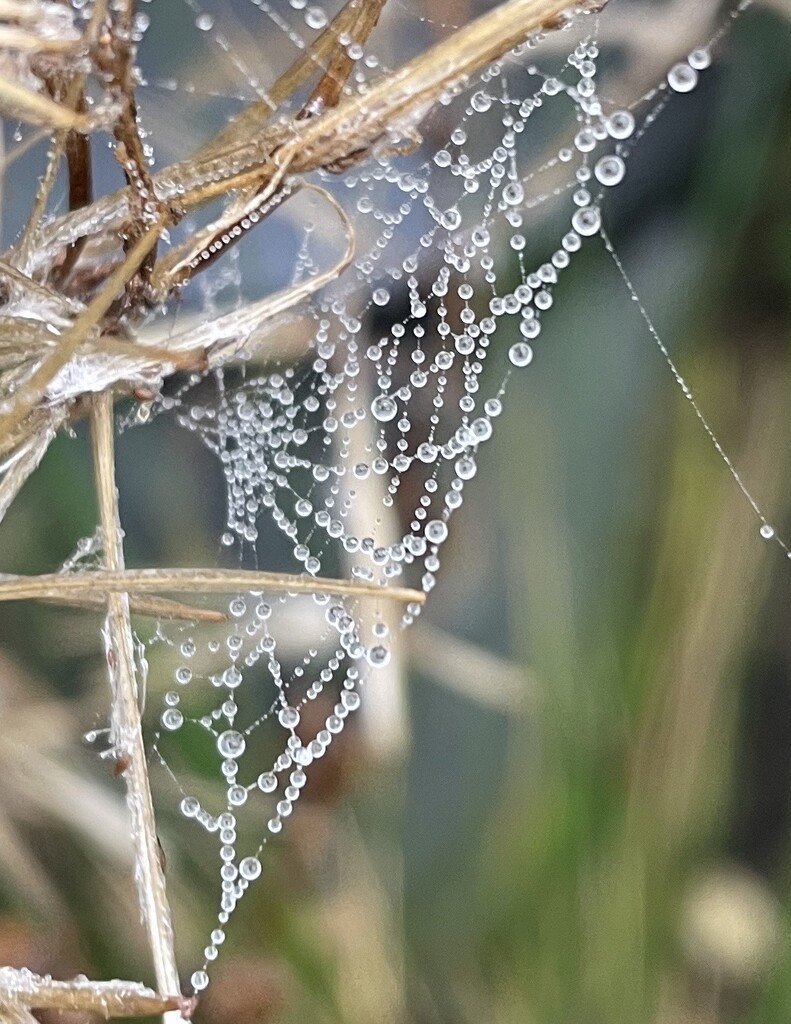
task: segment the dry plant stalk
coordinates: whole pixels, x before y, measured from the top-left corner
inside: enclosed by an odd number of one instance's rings
[[[158,991],[163,994],[179,994],[180,986],[173,944],[173,931],[158,843],[144,747],[128,593],[108,593],[105,629],[105,649],[112,692],[110,740],[120,756],[128,758],[128,767],[124,774],[128,807],[135,844],[135,878],[142,917],[153,958]],[[94,398],[90,414],[93,457],[105,561],[109,572],[124,570],[124,555],[115,476],[113,407],[112,395],[107,392]]]
[[[152,1016],[174,1010],[191,1012],[192,1000],[184,997],[163,998],[155,991],[136,982],[122,981],[95,982],[78,979],[66,982],[58,981],[26,971],[5,967],[0,969],[0,985],[5,993],[13,993],[4,1004],[5,1009],[25,1012],[28,1008],[36,1010],[55,1009],[77,1011],[96,1014],[104,1018],[138,1016]]]
[[[349,55],[349,41],[364,45],[387,0],[349,0],[316,41],[270,89],[266,102],[256,101],[190,158],[151,175],[137,129],[131,29],[134,0],[97,1],[83,34],[66,25],[57,42],[43,19],[70,16],[70,7],[0,0],[0,49],[25,59],[30,73],[24,82],[0,77],[0,109],[54,132],[48,163],[21,239],[0,258],[0,277],[6,297],[37,302],[53,331],[25,323],[29,343],[19,350],[20,318],[0,318],[0,520],[62,424],[89,414],[105,564],[100,571],[30,577],[0,576],[0,601],[34,599],[106,609],[105,646],[112,693],[112,738],[130,764],[124,773],[135,848],[139,903],[154,964],[158,993],[125,983],[59,982],[0,969],[0,1019],[31,1024],[30,1008],[54,1007],[88,1010],[116,1016],[191,1010],[192,1002],[181,997],[164,876],[159,857],[138,702],[130,613],[215,620],[220,614],[150,595],[163,592],[232,592],[258,590],[338,594],[410,602],[424,601],[424,592],[357,581],[220,570],[125,570],[113,453],[113,396],[158,384],[179,369],[203,370],[246,355],[247,340],[343,271],[353,256],[354,237],[344,211],[326,191],[302,181],[301,176],[318,169],[341,171],[381,150],[416,145],[418,125],[438,99],[536,32],[560,28],[574,11],[598,11],[607,0],[583,0],[571,9],[568,0],[508,0],[375,83],[366,93],[344,97],[343,88],[355,62]],[[346,232],[346,251],[335,265],[308,281],[213,322],[204,331],[154,347],[133,334],[149,308],[166,300],[252,226],[301,187],[317,190],[336,212]],[[101,126],[111,130],[127,187],[92,202],[89,132]],[[159,255],[162,231],[217,196],[228,201],[221,218],[186,243]],[[61,372],[96,353],[112,359],[99,384],[64,386]],[[65,159],[69,181],[69,213],[47,222],[46,208],[59,165]],[[90,112],[85,106],[85,58],[108,100]],[[280,116],[281,104],[317,79],[296,118]]]
[[[5,575],[0,577],[0,601],[39,599],[55,599],[88,594],[131,594],[182,591],[228,594],[243,591],[267,591],[308,594],[323,593],[363,597],[388,598],[404,602],[421,602],[425,600],[425,592],[405,587],[390,586],[384,591],[380,585],[357,580],[341,580],[312,576],[294,576],[266,571],[209,569],[158,569],[124,570],[121,566],[82,574],[48,574],[32,577]]]

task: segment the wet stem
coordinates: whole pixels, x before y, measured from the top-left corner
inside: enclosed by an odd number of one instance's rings
[[[171,916],[160,858],[141,722],[128,594],[111,592],[107,598],[107,614],[104,630],[105,647],[112,698],[111,734],[114,745],[129,760],[124,776],[135,851],[135,878],[140,909],[153,958],[157,988],[161,994],[176,994],[181,992],[175,958]],[[120,521],[115,473],[113,399],[109,392],[93,397],[90,415],[92,450],[100,523],[104,544],[105,567],[112,571],[124,570],[123,535]]]

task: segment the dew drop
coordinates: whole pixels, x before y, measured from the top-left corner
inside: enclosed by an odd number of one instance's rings
[[[575,137],[574,142],[576,149],[581,152],[587,153],[593,150],[596,146],[597,142],[596,137],[592,129],[586,127],[580,130]]]
[[[493,430],[491,423],[486,417],[479,417],[471,424],[471,428],[476,441],[483,442],[487,440],[492,436]]]
[[[572,226],[577,233],[582,236],[590,236],[594,235],[598,232],[601,225],[601,221],[599,209],[594,206],[579,209],[575,212],[572,218]]]
[[[492,104],[492,98],[486,93],[482,91],[475,92],[471,99],[471,105],[476,112],[484,112],[490,108]]]
[[[615,111],[605,122],[608,133],[612,138],[620,140],[628,138],[633,134],[635,127],[635,119],[632,113],[626,110]]]
[[[478,470],[474,459],[467,457],[462,457],[455,463],[455,472],[458,477],[463,480],[468,480],[473,478]]]
[[[239,872],[243,878],[249,881],[253,881],[261,875],[262,867],[260,860],[256,857],[251,856],[242,859],[239,865]]]
[[[231,805],[236,807],[244,805],[246,803],[248,796],[248,792],[246,788],[240,785],[235,785],[230,787],[228,793],[228,800]]]
[[[626,169],[625,162],[620,156],[610,155],[604,157],[597,162],[594,169],[595,176],[600,183],[606,186],[614,186],[620,183],[623,179]]]
[[[675,91],[681,93],[686,93],[692,91],[698,83],[698,72],[687,62],[680,62],[672,67],[667,77],[667,81],[670,87]]]
[[[161,720],[162,726],[169,731],[177,731],[183,723],[183,715],[177,708],[168,708],[162,713]]]
[[[209,981],[207,973],[204,971],[200,970],[194,972],[191,976],[191,983],[193,988],[196,992],[204,990],[207,986]]]
[[[341,700],[345,707],[350,711],[354,711],[359,708],[361,701],[359,694],[354,691],[344,691],[341,695]]]
[[[711,52],[706,48],[697,48],[690,53],[688,57],[688,61],[691,67],[696,70],[703,70],[709,67],[711,63]]]
[[[457,230],[460,226],[462,221],[461,215],[458,209],[454,207],[445,211],[440,220],[441,224],[446,230],[453,231]]]
[[[237,758],[243,754],[246,746],[246,742],[244,736],[236,730],[226,730],[217,738],[217,747],[220,754],[225,758],[233,759]]]
[[[524,190],[521,182],[514,181],[507,184],[503,190],[503,199],[506,204],[510,206],[515,206],[521,203],[524,198]]]
[[[530,345],[524,342],[517,342],[509,348],[509,359],[514,366],[521,367],[529,365],[533,358],[533,351]]]
[[[185,797],[181,800],[180,807],[181,813],[188,818],[192,818],[196,817],[200,809],[199,801],[193,797]]]
[[[327,16],[325,12],[321,7],[313,6],[306,9],[304,17],[306,25],[312,29],[320,29],[325,27],[327,23]]]
[[[425,528],[425,535],[428,541],[433,544],[440,544],[444,542],[448,535],[448,526],[444,521],[435,519],[428,522]]]
[[[300,718],[299,712],[294,708],[289,706],[281,709],[278,714],[278,718],[281,725],[285,728],[294,728],[299,724]]]
[[[375,645],[368,650],[367,659],[370,665],[375,668],[386,666],[390,660],[390,653],[389,649],[381,645]],[[335,731],[333,728],[331,731]]]
[[[391,397],[387,395],[379,395],[373,401],[371,405],[371,411],[375,419],[380,422],[388,422],[394,419],[398,412],[398,407],[396,401]]]
[[[257,782],[258,788],[265,793],[272,793],[277,787],[277,777],[271,772],[267,772],[259,775]]]

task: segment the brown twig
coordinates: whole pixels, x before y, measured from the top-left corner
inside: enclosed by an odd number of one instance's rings
[[[154,187],[138,125],[137,108],[134,90],[134,62],[135,50],[132,42],[134,7],[133,0],[120,0],[112,7],[113,15],[110,28],[102,38],[104,45],[96,47],[95,58],[97,66],[106,74],[109,90],[120,108],[112,131],[117,142],[115,153],[131,191],[135,212],[124,240],[124,250],[129,251],[148,226],[162,214]],[[142,284],[147,280],[155,260],[155,245],[142,261],[138,271],[125,285],[131,302],[139,301]]]

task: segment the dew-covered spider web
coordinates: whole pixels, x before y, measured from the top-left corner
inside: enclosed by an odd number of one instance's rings
[[[742,3],[724,18],[719,29],[667,64],[662,77],[627,103],[609,100],[606,19],[619,17],[615,0],[603,16],[568,13],[567,27],[544,38],[537,32],[507,57],[442,96],[433,109],[393,128],[390,138],[364,160],[289,181],[267,207],[254,210],[204,257],[211,265],[153,327],[165,338],[186,332],[230,346],[238,366],[192,375],[129,413],[127,426],[168,414],[217,458],[224,478],[227,515],[219,549],[226,564],[403,587],[429,595],[440,571],[445,544],[511,391],[542,353],[562,276],[587,245],[608,251],[645,325],[716,449],[757,514],[762,537],[778,539],[726,455],[636,292],[606,229],[607,213],[644,134],[705,76],[731,23],[750,4]],[[421,614],[421,602],[338,596],[320,589],[314,594],[243,593],[232,597],[223,627],[161,627],[157,638],[169,646],[172,677],[151,743],[153,764],[161,766],[186,820],[218,863],[217,918],[191,980],[196,991],[205,988],[236,906],[266,869],[265,847],[289,824],[312,771],[386,673],[393,640]],[[190,26],[228,71],[228,81],[197,84],[150,74],[141,57],[145,95],[180,93],[266,103],[270,84],[326,27],[341,5],[258,0],[236,5],[183,0]],[[455,29],[436,5],[396,0],[366,43],[340,39],[355,63],[344,91],[361,95],[381,74]],[[305,301],[274,317],[255,315],[262,296],[304,285]],[[556,225],[556,244],[537,254],[535,226]],[[191,782],[197,763],[216,765],[217,786]],[[286,125],[305,99],[301,94],[274,105]],[[150,35],[161,11],[152,4]],[[244,33],[254,33],[260,59]],[[338,271],[353,239],[348,267]]]

